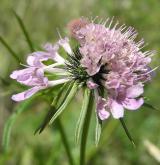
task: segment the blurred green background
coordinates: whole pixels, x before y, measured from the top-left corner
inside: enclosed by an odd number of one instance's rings
[[[160,43],[160,0],[70,0],[37,0],[33,1],[29,0],[0,0],[0,34],[18,54],[21,58],[25,59],[26,55],[30,53],[23,34],[17,23],[15,18],[10,10],[14,9],[22,18],[35,46],[39,47],[46,42],[53,42],[58,39],[56,28],[60,30],[63,35],[66,35],[66,24],[71,20],[81,16],[92,17],[99,16],[99,19],[115,16],[115,20],[119,20],[120,24],[124,24],[135,27],[139,33],[139,39],[143,37],[149,45],[145,49],[152,49],[157,50],[157,54],[153,59],[152,67],[158,66],[160,61],[159,51]],[[125,112],[125,119],[129,129],[136,142],[136,149],[134,149],[124,132],[119,122],[112,119],[105,121],[100,145],[96,149],[94,142],[94,132],[95,120],[93,116],[87,147],[87,164],[90,165],[142,165],[155,165],[160,163],[160,111],[144,108],[134,112]],[[63,146],[59,132],[55,126],[49,127],[40,135],[34,135],[34,132],[47,110],[47,106],[42,99],[34,102],[31,107],[20,115],[18,117],[13,127],[9,149],[7,153],[0,152],[0,165],[68,165],[68,161],[65,150]],[[76,162],[78,162],[79,156],[79,147],[75,144],[74,139],[75,124],[79,116],[82,98],[81,91],[74,100],[61,116],[61,120],[63,124]],[[0,140],[1,142],[4,123],[17,106],[10,99],[11,94],[17,90],[18,86],[9,88],[5,85],[1,83],[0,90]],[[3,45],[0,42],[0,75],[5,79],[10,81],[9,76],[13,69],[16,69],[18,66]],[[156,76],[151,83],[147,85],[145,92],[145,96],[149,97],[149,101],[160,110],[160,72],[157,70]]]

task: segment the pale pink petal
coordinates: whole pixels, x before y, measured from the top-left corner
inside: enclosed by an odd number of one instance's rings
[[[112,99],[111,103],[110,107],[111,105],[110,109],[112,114],[115,119],[119,119],[119,118],[123,117],[124,114],[124,110],[123,106],[116,101],[114,99],[113,101]]]
[[[98,86],[99,85],[95,83],[91,80],[88,80],[87,83],[87,87],[91,89],[96,89]]]
[[[34,66],[35,59],[36,57],[31,55],[29,56],[28,56],[27,60],[27,64],[31,66]]]
[[[107,119],[110,115],[111,114],[107,111],[106,110],[107,103],[106,99],[99,96],[97,102],[97,113],[100,119],[103,120]]]
[[[49,53],[41,51],[36,51],[38,52],[34,52],[27,57],[27,64],[31,66],[38,67],[42,67],[43,65],[42,61],[45,61],[52,58],[52,57]]]
[[[98,115],[101,120],[105,120],[105,119],[109,118],[110,114],[108,111],[104,110],[100,110],[99,112],[98,110]]]
[[[135,99],[130,99],[126,98],[124,102],[122,103],[124,108],[125,108],[129,110],[136,110],[140,108],[143,104],[144,102],[143,98]]]
[[[10,74],[10,78],[15,79],[17,79],[17,81],[27,81],[25,80],[29,79],[30,75],[31,77],[32,71],[33,73],[35,68],[27,68],[25,69],[13,71],[11,75]]]
[[[18,79],[17,78],[19,74],[19,71],[15,70],[17,71],[13,71],[10,75],[10,78],[14,79]]]
[[[12,96],[12,100],[16,101],[17,102],[22,101],[29,98],[37,92],[42,89],[44,88],[41,87],[34,87],[30,89],[20,93],[16,94]]]
[[[135,98],[141,95],[142,93],[143,95],[144,90],[143,89],[143,85],[141,84],[136,84],[138,85],[134,85],[128,88],[126,92],[127,99],[128,98]]]
[[[66,37],[67,38],[60,39],[58,43],[59,43],[59,45],[63,47],[66,52],[71,55],[72,54],[72,50],[69,43],[69,39]]]
[[[43,46],[44,48],[47,52],[57,52],[59,49],[59,45],[57,44],[52,45],[51,43],[47,43]]]
[[[60,54],[56,52],[54,58],[53,58],[56,62],[61,63],[63,64],[65,61],[63,57],[59,55]]]

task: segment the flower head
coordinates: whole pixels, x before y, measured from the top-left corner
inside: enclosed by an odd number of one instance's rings
[[[53,86],[70,81],[77,81],[78,83],[82,83],[88,88],[95,91],[97,114],[100,120],[107,119],[111,113],[113,117],[117,119],[123,117],[125,109],[132,110],[137,110],[144,104],[144,100],[142,95],[144,91],[143,86],[144,88],[145,83],[152,79],[152,69],[148,66],[151,62],[151,58],[154,53],[153,51],[142,52],[142,48],[144,44],[143,40],[136,42],[135,40],[137,33],[134,28],[130,27],[128,28],[124,25],[118,27],[118,22],[113,27],[111,22],[108,21],[108,25],[104,22],[100,24],[85,18],[81,18],[72,21],[68,24],[68,28],[72,37],[77,40],[79,46],[73,49],[72,50],[68,37],[60,38],[58,42],[54,44],[46,43],[43,51],[34,52],[28,56],[27,60],[28,68],[12,72],[10,77],[25,85],[26,85],[32,88],[11,98],[17,101],[20,101],[28,98],[38,91]],[[51,80],[46,76],[46,72],[60,77],[55,80]],[[64,59],[59,53],[60,48],[64,49],[67,55],[67,59]],[[46,61],[52,60],[52,64],[46,65]]]
[[[93,100],[95,100],[96,104],[95,112],[96,116],[96,139],[99,139],[100,130],[102,121],[107,119],[111,116],[116,119],[120,120],[125,130],[126,128],[122,119],[124,116],[126,110],[134,111],[140,108],[144,103],[144,89],[145,83],[149,82],[154,75],[153,72],[156,68],[152,69],[150,68],[151,58],[154,54],[154,51],[143,51],[144,43],[143,39],[137,42],[135,40],[138,33],[131,27],[128,28],[124,25],[118,27],[118,22],[112,27],[112,20],[107,22],[97,23],[95,21],[84,18],[80,18],[72,21],[67,25],[72,38],[76,39],[77,43],[76,47],[72,48],[69,38],[62,38],[59,33],[60,39],[54,44],[48,43],[43,46],[43,50],[31,53],[27,58],[26,62],[28,66],[24,69],[14,71],[10,76],[13,79],[20,83],[29,87],[29,89],[20,93],[13,95],[12,98],[15,101],[22,101],[29,98],[41,90],[48,89],[60,84],[64,84],[54,99],[52,103],[55,109],[54,113],[49,113],[38,130],[41,132],[48,123],[52,123],[63,111],[67,105],[75,95],[80,87],[85,88],[82,110],[78,121],[77,134],[78,139],[80,134],[80,129],[85,123],[88,124],[87,128],[88,130],[92,107],[94,107]],[[133,141],[127,130],[126,134],[133,143]],[[62,56],[61,52],[65,54],[66,59]],[[62,96],[64,91],[65,95]],[[62,100],[61,104],[58,103]],[[53,97],[49,95],[48,97]]]
[[[98,114],[101,120],[109,117],[102,117],[105,109],[107,114],[111,112],[114,118],[119,118],[123,117],[124,113],[124,109],[135,110],[139,108],[143,105],[144,101],[142,96],[143,92],[143,84],[148,81],[153,77],[149,73],[149,65],[151,61],[151,56],[153,55],[153,51],[142,52],[141,48],[145,45],[143,40],[136,42],[134,41],[138,33],[131,27],[128,28],[124,25],[117,28],[118,23],[111,29],[111,21],[108,27],[104,24],[106,23],[99,24],[92,22],[83,23],[82,19],[80,22],[83,26],[80,27],[78,23],[76,29],[76,22],[74,25],[74,36],[80,44],[79,50],[81,54],[81,64],[85,69],[87,73],[93,80],[92,84],[94,83],[99,86],[103,86],[104,89],[108,95],[108,99],[106,101],[102,98],[97,100],[97,108]],[[89,86],[87,82],[88,87],[92,88]]]

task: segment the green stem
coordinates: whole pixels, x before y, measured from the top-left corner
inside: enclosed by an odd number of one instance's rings
[[[33,52],[34,50],[33,44],[28,33],[24,24],[22,20],[18,14],[13,10],[12,11],[17,20],[24,35],[28,44],[30,51]]]
[[[12,49],[6,41],[0,36],[0,41],[10,53],[19,65],[20,62],[21,64],[21,60],[18,56]]]
[[[88,107],[86,117],[85,115],[85,119],[83,127],[82,135],[81,139],[80,152],[80,165],[85,165],[85,156],[86,150],[87,138],[89,129],[89,125],[90,123],[91,117],[93,106],[93,94],[94,93],[90,92],[89,99]]]
[[[69,163],[70,165],[74,165],[73,157],[72,156],[69,145],[65,131],[63,126],[62,123],[58,117],[56,121],[57,126],[58,126],[62,141],[66,151],[68,157]]]
[[[120,120],[121,124],[124,129],[127,136],[133,145],[135,148],[136,146],[131,135],[130,134],[128,128],[127,128],[125,123],[123,119],[123,118],[118,119]]]

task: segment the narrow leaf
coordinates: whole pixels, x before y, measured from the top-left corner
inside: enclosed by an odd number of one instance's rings
[[[157,108],[150,104],[145,102],[143,105],[143,106],[154,110],[159,110]]]
[[[16,61],[17,63],[21,63],[21,61],[17,54],[16,54],[8,44],[3,38],[3,37],[0,36],[0,41],[9,52],[13,57]]]
[[[5,124],[3,132],[2,142],[2,146],[4,151],[7,151],[9,144],[11,132],[13,125],[19,115],[20,114],[24,111],[28,109],[32,102],[32,99],[28,99],[30,100],[27,100],[21,104],[17,107],[15,112],[9,117]]]
[[[35,131],[34,134],[39,133],[39,134],[42,133],[45,128],[55,113],[56,112],[56,108],[53,106],[51,106],[50,110],[48,112],[45,117],[43,121],[40,125]]]
[[[124,129],[127,136],[133,145],[135,148],[136,146],[134,142],[133,139],[130,134],[123,119],[124,118],[121,118],[119,119]]]
[[[72,88],[70,92],[63,103],[62,104],[58,109],[54,115],[51,119],[49,123],[50,124],[52,124],[56,118],[60,115],[70,102],[75,95],[77,91],[78,87],[77,83],[74,83]]]
[[[95,136],[95,143],[97,147],[99,142],[100,139],[102,126],[102,122],[98,117],[96,113],[96,123]]]
[[[18,22],[23,33],[25,37],[29,47],[30,51],[33,52],[34,50],[34,48],[31,40],[29,35],[23,22],[19,15],[13,10],[13,13]]]
[[[89,97],[89,102],[87,110],[87,114],[86,114],[84,123],[82,133],[81,139],[80,152],[80,163],[78,164],[82,165],[86,165],[85,164],[86,148],[87,140],[89,129],[90,122],[91,118],[92,111],[94,103],[93,104],[94,98],[92,91]]]
[[[84,123],[84,120],[87,112],[89,101],[90,92],[91,92],[87,87],[85,90],[83,102],[82,107],[80,114],[80,116],[77,123],[76,127],[75,136],[75,140],[77,144],[79,144],[80,136]]]
[[[59,101],[61,96],[63,95],[64,97],[65,98],[61,101],[63,102],[66,97],[67,97],[73,85],[73,83],[70,83],[71,84],[68,83],[67,83],[63,85],[60,89],[58,93],[54,98],[51,105],[57,107],[58,105],[58,101]],[[69,85],[67,89],[66,88],[68,84],[70,84]]]
[[[51,119],[54,115],[58,109],[56,108],[57,106],[58,99],[60,98],[63,92],[68,84],[67,83],[63,85],[57,95],[55,96],[53,101],[52,102],[50,109],[47,114],[46,114],[44,119],[38,128],[36,129],[34,134],[36,134],[38,132],[39,134],[42,133],[45,128],[48,124]],[[71,83],[68,88],[64,97],[66,98],[68,95],[71,89]],[[59,105],[61,106],[64,100],[63,100],[61,104]]]

